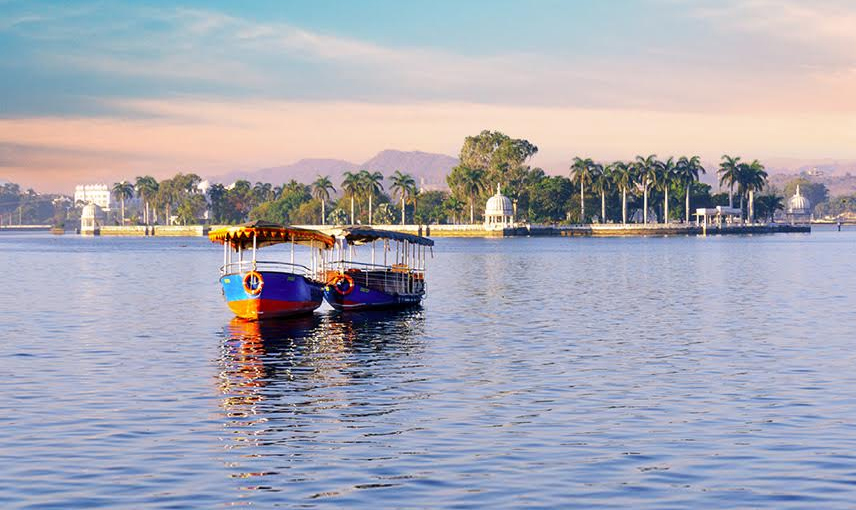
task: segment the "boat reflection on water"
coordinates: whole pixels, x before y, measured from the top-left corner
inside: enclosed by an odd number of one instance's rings
[[[228,467],[234,471],[231,478],[257,478],[281,473],[314,449],[329,449],[339,431],[351,426],[361,412],[374,412],[373,405],[383,406],[383,413],[394,411],[396,404],[380,393],[367,394],[360,386],[370,384],[383,391],[385,381],[373,381],[373,372],[379,365],[399,363],[403,357],[418,353],[421,349],[416,339],[421,337],[424,325],[423,309],[417,308],[393,312],[371,311],[320,315],[272,321],[247,321],[235,318],[224,328],[220,359],[219,389],[221,393]],[[272,488],[272,478],[265,478],[265,484],[242,486],[242,490]],[[393,372],[387,366],[383,371],[386,377]]]

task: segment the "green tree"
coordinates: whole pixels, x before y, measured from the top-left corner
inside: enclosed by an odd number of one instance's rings
[[[374,213],[373,218],[378,224],[388,225],[394,223],[394,213],[389,203],[380,203]]]
[[[361,180],[359,174],[348,171],[343,173],[343,180],[341,186],[346,197],[350,199],[350,223],[355,225],[354,204],[355,196],[361,191]]]
[[[757,206],[757,211],[761,217],[765,218],[766,221],[773,221],[776,211],[784,209],[784,197],[771,193],[772,194],[761,195],[756,198]]]
[[[514,139],[498,131],[494,132],[485,129],[479,135],[466,137],[459,156],[461,166],[472,169],[483,171],[487,182],[483,189],[492,188],[495,184],[505,182],[516,189],[520,179],[520,170],[524,163],[538,152],[538,147],[524,139]]]
[[[384,178],[382,174],[378,171],[370,172],[367,170],[362,170],[358,173],[361,186],[361,191],[367,195],[368,199],[368,223],[370,226],[373,222],[373,199],[384,189],[382,182]]]
[[[610,165],[613,179],[617,186],[621,189],[622,199],[622,223],[627,224],[627,192],[630,187],[634,185],[635,181],[635,176],[632,165],[626,163],[621,161],[616,161]]]
[[[146,225],[151,224],[150,207],[151,202],[156,198],[159,187],[159,183],[154,177],[146,175],[141,177],[139,175],[136,179],[135,186],[137,194],[145,204],[145,221]]]
[[[250,182],[245,180],[238,180],[227,190],[224,214],[229,223],[239,223],[246,220],[250,212],[255,206],[255,199],[252,186]]]
[[[685,194],[685,222],[690,223],[690,199],[693,184],[699,180],[699,175],[705,173],[705,170],[701,164],[699,156],[693,156],[689,158],[682,156],[676,165],[675,172],[676,179],[683,187]]]
[[[134,194],[134,185],[124,180],[123,181],[115,183],[112,189],[113,195],[119,199],[121,204],[121,225],[125,225],[125,200],[133,198]]]
[[[337,192],[328,176],[323,176],[318,175],[317,179],[312,183],[312,196],[321,203],[321,223],[322,225],[326,224],[326,219],[325,204],[330,198],[330,191]]]
[[[585,158],[575,157],[570,168],[572,181],[579,184],[580,188],[580,222],[585,224],[585,197],[584,188],[586,184],[591,184],[595,164],[591,158]]]
[[[451,189],[460,196],[465,198],[469,201],[470,211],[470,224],[474,224],[474,207],[475,201],[481,192],[485,190],[484,170],[467,167],[462,165],[458,165],[452,169],[451,173],[447,177],[447,182]]]
[[[445,210],[443,205],[448,195],[444,192],[440,191],[426,191],[420,194],[420,199],[414,210],[414,217],[418,224],[424,223],[429,224],[442,222],[445,218]]]
[[[676,179],[675,176],[675,163],[673,157],[670,157],[664,161],[659,161],[657,167],[657,180],[654,184],[656,188],[664,193],[664,197],[663,214],[662,218],[664,223],[669,223],[669,191]]]
[[[740,157],[734,157],[723,154],[718,172],[720,186],[727,185],[729,189],[729,207],[733,209],[733,197],[734,185],[738,183],[740,179],[739,173],[740,171]]]
[[[416,193],[416,181],[411,175],[403,173],[399,171],[395,171],[391,178],[392,183],[391,188],[394,194],[398,196],[401,202],[401,225],[405,225],[405,213],[407,200]]]
[[[444,205],[447,215],[452,217],[454,224],[458,224],[460,216],[465,211],[466,204],[458,198],[453,195],[446,199],[446,201]]]
[[[204,196],[200,194],[192,194],[184,198],[178,207],[176,211],[178,221],[185,225],[195,223],[197,218],[199,218],[204,212],[207,206],[207,203]]]
[[[209,187],[207,193],[211,206],[211,222],[220,223],[224,222],[224,217],[226,206],[227,189],[220,183],[215,183]]]
[[[766,185],[768,175],[763,166],[757,159],[748,164],[744,163],[739,166],[739,182],[741,198],[741,212],[743,208],[744,195],[748,193],[749,207],[749,218],[750,222],[754,222],[754,192],[760,192]]]
[[[655,155],[652,154],[646,157],[641,156],[637,156],[634,165],[634,170],[643,188],[643,223],[648,224],[648,194],[649,186],[659,178],[659,166]]]
[[[259,204],[270,201],[274,200],[275,196],[273,187],[271,183],[260,182],[256,182],[253,187],[253,195],[255,199],[255,204]]]
[[[347,223],[348,219],[347,212],[343,209],[337,207],[332,210],[331,211],[328,218],[331,224],[338,225],[343,225]]]
[[[612,191],[613,187],[613,182],[610,167],[601,165],[596,163],[592,168],[592,190],[600,194],[601,198],[601,214],[600,219],[601,223],[606,223],[606,193]]]

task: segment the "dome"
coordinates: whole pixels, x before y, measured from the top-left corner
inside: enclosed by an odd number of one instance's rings
[[[81,211],[81,219],[100,219],[104,217],[104,213],[101,207],[95,204],[90,202],[83,207]]]
[[[97,207],[94,203],[89,203],[84,206],[81,213],[81,217],[88,218],[92,218],[96,217],[97,213]]]
[[[513,206],[511,200],[500,193],[499,185],[497,185],[497,194],[488,199],[485,210],[485,217],[492,216],[513,216]]]
[[[799,184],[797,185],[796,194],[788,200],[788,213],[795,214],[809,214],[811,210],[811,204],[808,199],[800,194]]]

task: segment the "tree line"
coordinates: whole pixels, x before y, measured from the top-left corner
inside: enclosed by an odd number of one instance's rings
[[[449,191],[420,189],[414,176],[400,169],[389,176],[368,169],[344,173],[339,183],[321,175],[307,184],[293,180],[280,184],[239,180],[229,185],[217,183],[202,189],[202,179],[195,173],[180,173],[159,182],[149,174],[113,184],[112,192],[119,205],[115,222],[142,224],[192,223],[235,224],[254,219],[293,224],[480,223],[484,205],[499,184],[503,193],[513,201],[517,221],[537,223],[642,222],[691,221],[694,208],[720,206],[739,207],[747,218],[769,219],[786,204],[784,197],[768,184],[767,172],[758,160],[745,161],[735,156],[723,155],[716,172],[722,192],[713,194],[711,187],[699,180],[707,172],[696,155],[658,159],[656,155],[640,155],[629,161],[600,162],[588,157],[575,157],[566,175],[550,175],[529,163],[539,148],[528,140],[512,138],[500,132],[487,130],[464,139],[459,155],[460,162],[446,177]],[[31,190],[22,191],[14,184],[5,184],[0,190],[0,213],[6,212],[7,223],[16,209],[20,218],[54,215],[55,224],[61,222],[67,212],[74,214],[74,208],[51,202]],[[814,206],[824,201],[823,211],[831,213],[856,209],[856,198],[844,197],[828,201],[824,185],[801,181],[803,194],[808,194]],[[793,193],[793,182],[785,188],[786,197]]]

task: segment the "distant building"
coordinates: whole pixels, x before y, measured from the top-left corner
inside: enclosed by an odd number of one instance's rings
[[[498,184],[496,194],[488,199],[485,210],[484,217],[484,228],[487,230],[499,230],[514,227],[514,210],[512,202],[509,198],[502,195]]]
[[[99,235],[104,219],[104,214],[101,208],[95,203],[90,202],[84,206],[81,212],[81,219],[80,234],[85,235]]]
[[[77,185],[75,189],[74,200],[75,204],[81,203],[86,204],[95,204],[104,211],[110,211],[112,202],[112,193],[110,187],[105,184],[90,184],[86,185]]]
[[[811,204],[807,197],[801,196],[799,184],[797,185],[795,195],[789,199],[786,211],[787,217],[791,223],[811,221]]]

